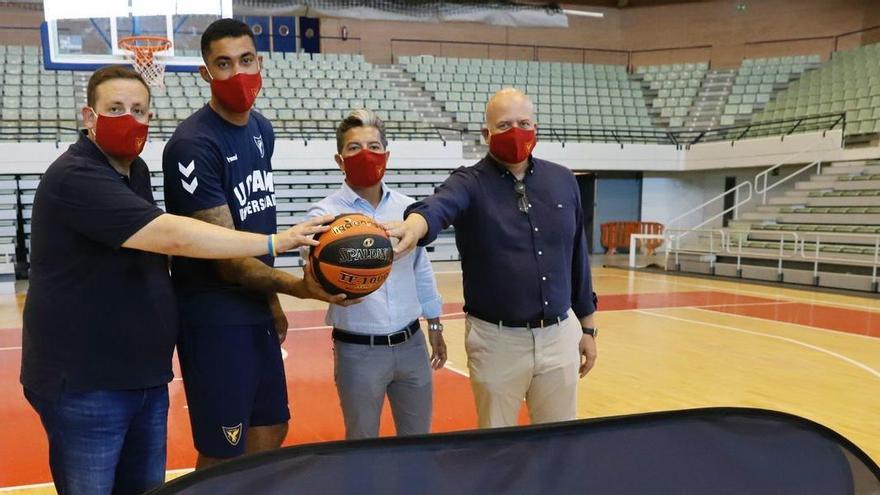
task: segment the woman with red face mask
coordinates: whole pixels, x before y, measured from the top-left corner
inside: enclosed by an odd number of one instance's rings
[[[326,319],[333,328],[336,385],[344,418],[347,439],[378,437],[381,411],[386,395],[390,402],[398,435],[427,434],[430,430],[432,406],[432,384],[431,369],[440,369],[446,361],[446,347],[439,318],[442,307],[430,263],[423,248],[395,259],[388,279],[378,290],[363,298],[363,303],[352,307],[330,305]],[[383,222],[402,219],[403,210],[415,200],[390,189],[382,180],[389,156],[382,121],[370,110],[355,110],[337,128],[337,153],[334,158],[346,176],[340,190],[312,206],[306,216],[334,215],[356,212]],[[428,319],[427,334],[432,350],[429,357],[419,317]]]

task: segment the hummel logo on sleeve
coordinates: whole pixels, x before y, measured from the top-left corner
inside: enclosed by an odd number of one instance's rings
[[[230,163],[234,162],[238,160],[238,158],[237,154],[234,154],[234,155],[227,157],[226,158],[227,162]]]
[[[197,177],[193,177],[191,181],[187,182],[185,178],[189,178],[193,173],[195,168],[194,159],[186,166],[179,162],[178,161],[179,171],[185,177],[181,179],[182,186],[185,190],[193,195],[198,186],[198,181]]]
[[[186,166],[185,166],[179,162],[178,164],[179,166],[179,170],[184,177],[190,177],[195,168],[194,161],[195,160],[191,160],[191,162]]]

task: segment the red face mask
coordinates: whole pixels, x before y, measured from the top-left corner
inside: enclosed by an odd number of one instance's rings
[[[517,127],[513,127],[505,131],[494,135],[490,135],[489,150],[492,155],[503,162],[510,164],[514,164],[521,163],[529,157],[536,144],[536,132],[534,129],[530,130],[525,130]]]
[[[130,114],[115,116],[100,115],[93,110],[96,116],[95,135],[95,141],[102,151],[111,156],[125,160],[132,160],[140,154],[145,144],[148,133],[148,125],[139,122]]]
[[[362,188],[373,186],[381,181],[385,173],[387,162],[389,156],[389,152],[375,152],[364,149],[356,154],[343,159],[346,179],[351,186]]]
[[[239,73],[225,80],[218,80],[212,76],[211,85],[212,93],[224,107],[233,112],[238,113],[242,113],[251,109],[261,88],[262,83],[261,72],[253,74]]]

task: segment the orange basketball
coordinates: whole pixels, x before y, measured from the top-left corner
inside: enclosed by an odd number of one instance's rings
[[[362,214],[350,213],[338,215],[330,225],[329,230],[314,237],[321,243],[311,249],[310,262],[316,279],[328,293],[335,294],[344,293],[351,299],[365,296],[378,289],[385,281],[390,273],[393,257],[391,242],[384,229],[372,219]]]

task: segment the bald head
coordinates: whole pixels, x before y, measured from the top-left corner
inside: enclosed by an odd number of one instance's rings
[[[517,126],[528,130],[534,128],[535,124],[534,106],[529,98],[520,90],[513,88],[505,88],[492,95],[486,106],[484,136],[488,138],[487,134],[496,134]]]

